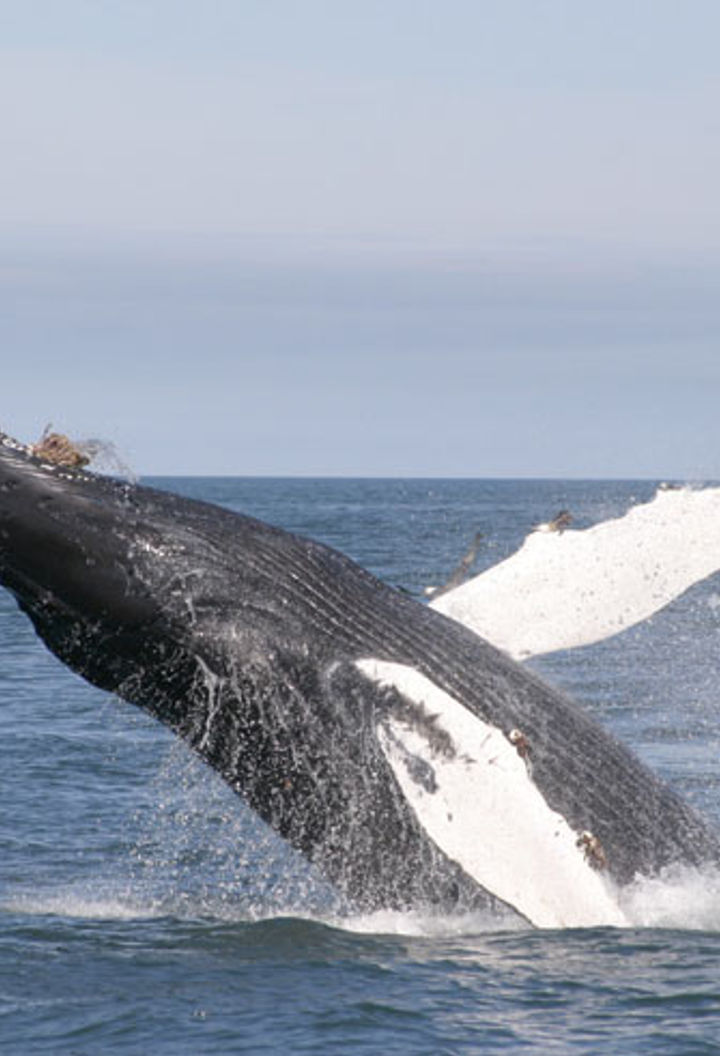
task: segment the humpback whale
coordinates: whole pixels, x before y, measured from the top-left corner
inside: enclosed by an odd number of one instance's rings
[[[0,581],[14,596],[44,642],[60,659],[89,681],[145,709],[181,737],[277,832],[316,866],[359,909],[437,907],[440,911],[507,906],[532,924],[549,927],[626,923],[623,892],[637,875],[655,875],[675,862],[697,866],[720,860],[720,839],[704,819],[572,701],[470,630],[383,583],[335,550],[224,508],[91,473],[82,467],[46,463],[21,444],[0,433]]]

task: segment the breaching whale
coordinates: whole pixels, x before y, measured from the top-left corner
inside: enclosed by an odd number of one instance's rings
[[[674,862],[698,866],[720,860],[720,840],[707,823],[574,703],[474,633],[382,583],[333,549],[219,507],[43,461],[0,433],[0,580],[13,594],[50,650],[89,681],[147,710],[181,737],[235,789],[264,820],[312,862],[357,907],[465,909],[503,905],[538,926],[624,924],[623,888],[638,875],[653,875]]]

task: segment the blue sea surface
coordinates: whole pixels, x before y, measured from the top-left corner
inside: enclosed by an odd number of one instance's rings
[[[266,828],[232,792],[163,728],[131,706],[84,683],[46,651],[8,593],[0,591],[0,1051],[9,1056],[131,1054],[331,1053],[406,1054],[514,1053],[671,1054],[720,1053],[720,883],[713,875],[678,876],[645,892],[646,925],[626,929],[532,930],[480,916],[442,919],[390,913],[349,919],[320,877]],[[390,583],[417,596],[446,578],[478,530],[484,534],[477,570],[513,552],[533,525],[569,508],[577,528],[617,515],[654,494],[655,482],[567,481],[178,478],[150,482],[247,513],[337,547]],[[648,622],[606,642],[532,661],[537,671],[581,702],[696,806],[720,824],[720,577],[697,585]]]

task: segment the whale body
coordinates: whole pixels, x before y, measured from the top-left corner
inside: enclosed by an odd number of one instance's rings
[[[650,876],[675,863],[698,866],[720,860],[720,840],[709,825],[602,727],[563,695],[471,631],[386,585],[333,549],[217,506],[38,460],[28,449],[0,433],[0,581],[14,596],[47,646],[79,675],[145,709],[169,727],[226,780],[268,824],[315,865],[359,909],[434,907],[442,911],[507,906],[536,926],[624,924],[623,889],[639,875]]]

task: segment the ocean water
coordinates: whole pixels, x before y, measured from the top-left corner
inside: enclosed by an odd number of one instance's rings
[[[445,919],[387,913],[359,919],[344,915],[331,890],[173,737],[133,707],[85,684],[47,653],[9,595],[0,591],[0,1053],[25,1054],[152,1054],[156,1056],[245,1053],[720,1053],[720,879],[713,875],[679,873],[637,888],[634,928],[539,931],[480,916]],[[178,479],[153,482],[245,512],[334,545],[392,584],[419,596],[425,586],[443,582],[478,529],[484,533],[477,569],[511,553],[533,525],[568,507],[578,528],[612,516],[654,495],[653,482],[243,479]],[[580,701],[695,805],[720,823],[720,577],[699,584],[647,623],[604,643],[535,660],[533,666]]]

